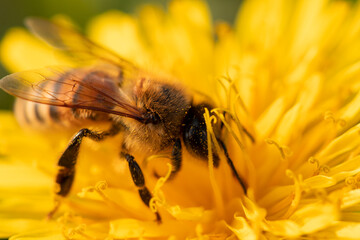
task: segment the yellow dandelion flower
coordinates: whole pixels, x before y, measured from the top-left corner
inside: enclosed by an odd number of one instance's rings
[[[178,79],[189,89],[211,99],[218,107],[204,111],[209,152],[220,153],[221,163],[217,168],[214,155],[210,153],[208,161],[200,161],[184,148],[181,171],[173,178],[169,179],[173,167],[169,162],[169,152],[144,157],[141,149],[134,153],[145,176],[147,186],[152,195],[148,208],[140,198],[129,170],[128,163],[119,156],[122,135],[115,136],[100,142],[84,139],[78,158],[75,180],[70,192],[50,219],[45,218],[56,204],[54,200],[54,179],[57,172],[56,164],[75,131],[54,129],[50,132],[27,131],[19,127],[11,113],[0,111],[0,238],[24,239],[290,239],[360,239],[360,124],[360,83],[358,77],[360,73],[358,42],[360,35],[360,5],[343,1],[321,0],[317,1],[257,0],[244,0],[233,28],[224,22],[213,24],[206,4],[202,1],[176,0],[170,2],[167,11],[150,5],[141,7],[136,17],[115,11],[107,12],[92,19],[87,28],[89,38],[113,51],[149,72]],[[68,65],[73,63],[64,53],[54,54],[54,50],[21,28],[10,29],[0,45],[1,61],[12,72],[36,69],[50,65]],[[246,195],[229,166],[215,128],[215,122],[222,124],[223,140],[238,172],[246,186]],[[160,214],[161,222],[155,220],[154,211]],[[26,112],[34,119],[36,114],[25,108]],[[70,25],[68,20],[61,17],[56,19]],[[92,127],[101,130],[100,124]]]

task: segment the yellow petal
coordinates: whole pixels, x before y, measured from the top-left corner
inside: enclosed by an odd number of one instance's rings
[[[55,65],[61,65],[67,63],[65,59],[60,56],[62,55],[55,54],[55,51],[51,47],[35,37],[25,30],[21,28],[13,28],[8,31],[2,41],[0,46],[1,60],[4,64],[7,69],[11,72],[16,72],[25,70],[38,69],[46,66]]]
[[[358,239],[360,235],[360,224],[356,222],[341,222],[337,224],[337,226],[332,229],[335,232],[337,237],[341,239]]]
[[[339,156],[343,154],[345,154],[357,147],[360,142],[359,130],[360,126],[360,125],[355,125],[354,127],[350,129],[346,132],[332,141],[330,144],[328,144],[326,148],[319,153],[318,157],[320,164],[328,163],[330,161]]]
[[[50,224],[44,220],[27,219],[23,218],[16,219],[16,218],[12,219],[10,218],[6,218],[4,219],[0,219],[0,237],[2,238],[6,238],[16,233],[23,232],[39,228],[49,227],[52,225]],[[14,238],[14,237],[10,239],[22,239],[20,238]]]
[[[300,110],[300,104],[295,104],[291,109],[287,111],[279,123],[279,124],[274,137],[276,139],[282,144],[287,145],[291,138],[292,137],[296,136],[296,129],[295,127],[298,122],[299,118]]]
[[[60,229],[54,224],[52,223],[46,223],[46,227],[40,227],[40,228],[36,230],[32,229],[31,231],[26,231],[20,234],[17,234],[11,237],[9,240],[63,240],[64,236]]]
[[[329,203],[323,202],[318,203],[309,204],[298,210],[292,215],[289,219],[293,221],[300,226],[300,230],[303,234],[310,233],[320,230],[332,225],[336,221],[338,220],[339,216],[339,212],[336,205]]]
[[[124,58],[132,61],[132,62],[144,65],[144,64],[148,64],[148,58],[147,53],[143,45],[139,31],[138,27],[137,20],[130,16],[120,12],[116,11],[111,11],[100,15],[92,19],[88,26],[88,33],[90,38],[96,42],[100,43],[104,46],[112,50]]]
[[[211,31],[211,18],[208,6],[204,1],[198,0],[175,0],[169,3],[169,11],[172,16],[177,22],[187,26],[187,28],[192,29],[195,31]]]
[[[316,176],[315,176],[305,179],[304,182],[308,187],[312,189],[320,188],[325,188],[336,184],[336,180],[334,178],[325,176],[323,175],[318,175]]]
[[[240,217],[236,217],[234,221],[231,226],[229,225],[228,224],[228,228],[236,235],[238,239],[243,239],[254,240],[258,239],[257,234],[251,227],[248,223],[245,218]]]
[[[346,208],[357,205],[360,201],[360,189],[356,189],[349,192],[345,193],[342,199],[341,206],[341,208]]]
[[[186,236],[186,233],[194,227],[195,223],[178,221],[169,221],[159,224],[153,221],[147,222],[143,222],[132,219],[119,219],[111,222],[110,235],[114,238],[133,238],[150,237],[148,238],[155,237],[163,237],[168,236],[175,235],[181,238]]]
[[[332,176],[332,178],[336,179],[338,182],[350,176],[353,176],[360,172],[360,156],[357,156],[344,162],[330,169],[328,175]]]
[[[271,133],[278,122],[284,110],[285,105],[284,101],[285,100],[281,98],[273,102],[269,107],[269,108],[265,110],[261,116],[257,119],[256,128],[257,132],[256,136],[260,139],[259,140],[269,137],[270,133]]]
[[[266,221],[264,224],[264,228],[268,231],[275,235],[283,236],[288,237],[295,237],[300,235],[301,234],[301,230],[299,225],[292,221],[288,220],[278,220],[276,221]]]
[[[30,193],[34,191],[39,192],[49,192],[52,188],[51,180],[53,180],[38,170],[27,166],[16,165],[12,164],[0,164],[0,188],[4,191],[14,191],[21,192],[26,193],[24,192]],[[20,177],[14,177],[16,176],[22,176]]]

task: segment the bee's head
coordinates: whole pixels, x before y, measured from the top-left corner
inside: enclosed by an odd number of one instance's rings
[[[137,142],[141,142],[147,144],[148,148],[154,151],[158,151],[170,146],[173,142],[173,140],[180,137],[181,127],[182,121],[191,105],[191,99],[179,85],[162,81],[150,79],[144,79],[137,82],[136,86],[134,87],[133,98],[136,107],[141,113],[138,119],[129,119],[125,118],[121,120],[127,128],[129,133],[129,138],[136,139]],[[141,147],[145,147],[143,143]]]
[[[143,120],[142,123],[147,124],[158,125],[165,124],[167,129],[172,127],[169,125],[176,126],[180,126],[182,119],[185,115],[190,106],[190,98],[180,86],[168,82],[164,82],[150,79],[141,79],[135,88],[135,94],[134,94],[137,107],[143,112],[142,116]]]

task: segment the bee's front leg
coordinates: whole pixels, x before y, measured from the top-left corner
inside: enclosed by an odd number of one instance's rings
[[[141,199],[149,208],[150,206],[150,201],[152,197],[152,195],[148,189],[145,184],[145,179],[142,171],[139,165],[133,156],[123,151],[122,150],[121,155],[121,156],[125,158],[128,163],[130,172],[134,183],[137,188]],[[161,223],[161,218],[160,214],[156,211],[156,221],[160,223]]]
[[[73,137],[68,146],[64,152],[61,156],[58,162],[59,167],[56,178],[56,182],[57,186],[56,193],[59,196],[63,197],[67,196],[70,191],[75,175],[75,168],[79,152],[80,146],[84,137],[88,137],[95,141],[100,141],[109,136],[115,136],[120,130],[120,126],[113,124],[111,128],[107,131],[99,132],[93,131],[86,128],[82,129]],[[54,214],[59,206],[58,202],[55,207],[48,215],[49,219]]]

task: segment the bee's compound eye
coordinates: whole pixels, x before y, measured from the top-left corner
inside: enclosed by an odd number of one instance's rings
[[[161,122],[161,119],[158,113],[154,112],[150,110],[147,110],[147,111],[144,118],[145,120],[144,124],[145,123],[146,124],[152,123],[153,124],[157,124]]]
[[[158,113],[154,112],[151,114],[151,123],[156,124],[160,123],[161,118],[160,117]]]

